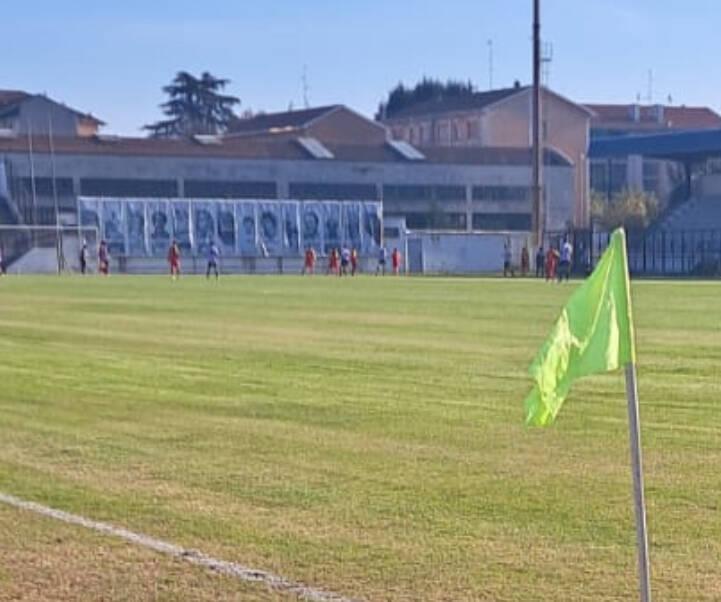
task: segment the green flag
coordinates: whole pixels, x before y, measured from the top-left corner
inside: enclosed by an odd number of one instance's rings
[[[634,342],[625,238],[623,228],[613,232],[609,245],[592,274],[574,293],[563,310],[554,327],[529,369],[537,384],[525,400],[526,425],[541,426],[552,423],[560,409],[575,379],[587,375],[613,370],[635,360]]]

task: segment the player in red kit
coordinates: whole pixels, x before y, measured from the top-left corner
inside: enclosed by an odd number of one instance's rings
[[[176,240],[173,240],[168,252],[168,260],[170,268],[170,272],[172,280],[174,280],[179,277],[180,273],[180,251]]]
[[[392,268],[394,276],[399,274],[401,260],[401,254],[397,248],[394,248],[391,256]]]
[[[314,274],[315,265],[316,261],[316,254],[314,249],[310,246],[308,246],[305,252],[305,258],[304,263],[303,274],[309,273]]]
[[[354,276],[356,275],[358,267],[358,253],[356,248],[352,248],[350,257],[351,269],[351,275]]]

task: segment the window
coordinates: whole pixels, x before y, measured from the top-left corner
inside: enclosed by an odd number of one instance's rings
[[[375,200],[379,197],[375,184],[355,183],[326,183],[304,182],[294,182],[289,184],[289,198],[302,200],[306,199],[327,200]]]
[[[35,187],[35,193],[39,196],[53,196],[53,179],[48,177],[36,177],[32,179],[28,177],[24,177],[19,180],[25,192],[32,194],[33,182]],[[58,196],[74,196],[73,183],[71,178],[55,178],[55,190]]]
[[[178,197],[178,187],[176,180],[125,179],[103,178],[85,178],[80,180],[81,194],[89,196],[124,197],[148,197],[169,198]]]
[[[396,227],[384,227],[384,239],[396,239],[400,238],[400,228]]]
[[[472,196],[473,200],[484,201],[511,202],[527,202],[530,198],[530,188],[523,186],[474,186],[472,190]]]
[[[384,185],[383,189],[384,199],[388,200],[405,201],[441,200],[446,201],[461,201],[465,200],[465,189],[463,186],[449,185]]]
[[[197,180],[185,180],[184,185],[184,195],[188,198],[277,198],[276,182],[250,181],[219,181]]]
[[[405,214],[407,228],[419,230],[465,230],[467,226],[467,218],[465,213],[451,212],[432,212],[411,212]]]
[[[530,213],[473,213],[472,218],[472,226],[474,230],[514,231],[525,231],[531,229],[531,217]]]

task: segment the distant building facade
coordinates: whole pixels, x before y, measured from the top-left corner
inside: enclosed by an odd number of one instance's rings
[[[105,123],[89,114],[80,112],[55,101],[44,95],[12,90],[0,90],[0,133],[5,136],[15,134],[47,135],[51,130],[53,135],[64,136],[76,136],[83,137],[97,135],[100,127]]]
[[[443,230],[530,231],[531,152],[527,147],[430,147],[418,149],[411,145],[388,139],[385,127],[339,105],[317,109],[265,115],[237,122],[227,136],[198,136],[184,141],[140,138],[57,136],[51,156],[47,137],[34,137],[31,154],[27,136],[0,137],[0,160],[10,201],[25,222],[54,223],[54,194],[66,218],[71,220],[79,196],[137,198],[340,200],[382,200],[385,216],[404,218],[409,229]],[[561,229],[574,218],[575,167],[563,154],[546,150],[546,221],[549,229]]]
[[[532,87],[518,87],[477,93],[465,98],[434,100],[411,106],[383,119],[394,138],[419,146],[422,151],[429,147],[494,148],[530,148],[532,143]],[[551,151],[564,157],[574,170],[573,210],[568,223],[578,226],[587,226],[590,217],[589,206],[588,160],[589,130],[592,112],[587,108],[572,102],[544,87],[542,91],[542,137],[544,146]]]
[[[591,139],[597,139],[621,136],[670,132],[692,131],[721,128],[721,116],[706,107],[669,106],[660,104],[652,105],[628,104],[585,104],[593,113],[591,124]],[[645,191],[655,194],[662,202],[669,200],[676,191],[684,189],[686,176],[683,165],[669,160],[645,158],[637,154],[609,159],[591,159],[590,164],[591,187],[593,191],[609,198],[626,189]]]

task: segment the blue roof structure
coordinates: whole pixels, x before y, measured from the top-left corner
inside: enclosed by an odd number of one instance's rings
[[[589,150],[589,158],[594,159],[611,158],[615,156],[641,155],[646,157],[686,162],[702,161],[714,157],[721,157],[721,128],[711,130],[704,130],[607,137],[592,139]]]

